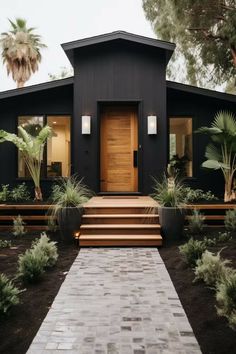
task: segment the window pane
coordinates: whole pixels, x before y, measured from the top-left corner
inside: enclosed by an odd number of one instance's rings
[[[55,177],[59,176],[66,177],[70,176],[71,164],[71,149],[70,126],[70,116],[47,116],[47,124],[53,128],[53,137],[48,140],[47,147],[47,177]]]
[[[170,118],[170,135],[169,142],[170,140],[169,153],[169,159],[174,165],[176,169],[182,177],[183,176],[192,177],[193,173],[192,172],[192,118]]]
[[[28,133],[34,137],[36,137],[39,133],[43,126],[43,116],[22,116],[18,117],[18,126],[22,126]],[[23,158],[22,153],[18,151],[18,177],[30,177],[30,175],[27,167]],[[43,159],[43,157],[40,158]]]

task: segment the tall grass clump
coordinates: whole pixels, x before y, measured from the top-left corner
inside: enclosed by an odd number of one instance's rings
[[[185,198],[185,189],[183,184],[176,178],[168,178],[165,174],[162,179],[163,180],[159,180],[155,178],[153,178],[154,183],[153,186],[153,193],[151,194],[152,198],[158,202],[161,207],[171,207],[180,208],[184,206]]]
[[[11,307],[18,304],[19,302],[19,295],[21,291],[13,285],[12,281],[9,280],[6,275],[2,274],[0,274],[0,316],[4,315],[9,311]]]

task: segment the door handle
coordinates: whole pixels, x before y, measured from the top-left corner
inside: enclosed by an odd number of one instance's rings
[[[138,152],[139,151],[135,150],[133,152],[133,167],[138,167]]]

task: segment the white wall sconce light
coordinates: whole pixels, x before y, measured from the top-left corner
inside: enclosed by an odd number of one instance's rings
[[[157,116],[153,115],[151,115],[147,117],[147,131],[148,135],[156,135],[157,133]]]
[[[91,116],[85,115],[83,116],[82,117],[82,134],[85,135],[90,135],[91,133]]]

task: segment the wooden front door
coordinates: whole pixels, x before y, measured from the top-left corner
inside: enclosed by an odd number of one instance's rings
[[[100,186],[102,192],[133,192],[138,191],[138,162],[137,158],[138,142],[137,119],[137,114],[134,108],[123,107],[117,108],[104,108],[101,118],[101,140],[100,147],[101,151]]]

